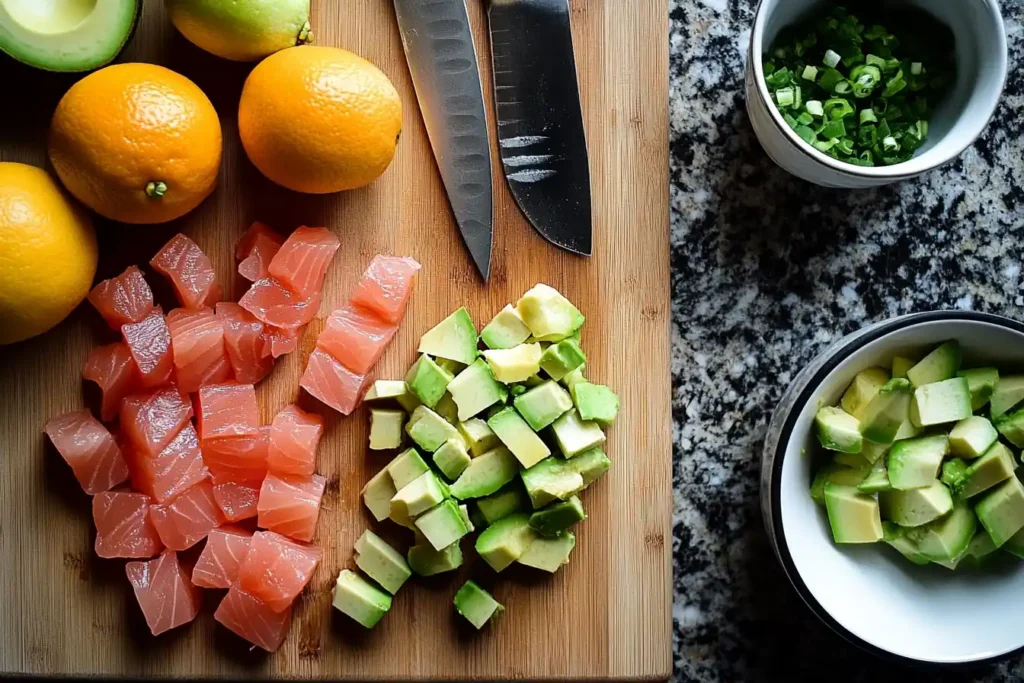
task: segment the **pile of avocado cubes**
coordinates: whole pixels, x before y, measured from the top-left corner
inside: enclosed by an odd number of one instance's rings
[[[405,557],[368,529],[356,544],[356,566],[380,587],[345,569],[335,589],[334,606],[369,629],[389,610],[392,597],[413,573],[425,577],[455,570],[463,564],[462,538],[479,529],[474,550],[498,573],[515,562],[551,573],[567,562],[576,540],[569,528],[586,517],[578,494],[610,469],[610,461],[601,447],[619,408],[619,398],[608,387],[586,381],[580,336],[584,315],[553,287],[538,283],[513,305],[506,305],[479,334],[468,312],[462,307],[421,337],[419,357],[403,380],[376,380],[364,400],[370,405],[370,450],[403,449],[408,438],[413,442],[367,483],[362,492],[365,504],[377,522],[388,519],[415,532],[415,540]],[[474,581],[468,581],[453,598],[457,611],[478,629],[504,608]]]
[[[975,563],[1000,549],[1024,560],[1024,488],[1015,473],[1017,463],[1011,447],[1024,448],[1024,375],[1001,375],[995,367],[961,369],[961,350],[957,341],[944,342],[918,362],[904,357],[893,358],[891,372],[875,366],[858,373],[837,407],[822,407],[815,416],[817,435],[822,446],[835,454],[817,473],[811,487],[811,498],[825,506],[835,543],[885,542],[916,564],[934,563],[953,569]]]

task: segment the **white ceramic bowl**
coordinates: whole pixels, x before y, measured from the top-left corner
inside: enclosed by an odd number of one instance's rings
[[[1013,371],[1024,371],[1024,324],[1002,317],[980,313],[948,311],[909,315],[874,324],[831,345],[797,376],[773,414],[767,434],[762,461],[761,504],[767,531],[781,565],[797,592],[814,613],[844,638],[877,654],[930,663],[968,663],[1000,658],[1024,647],[1024,564],[1012,561],[996,562],[994,567],[954,572],[937,565],[916,566],[885,545],[839,546],[833,543],[825,510],[809,498],[813,455],[819,448],[813,435],[813,420],[819,402],[835,405],[858,370],[890,362],[893,355],[928,348],[950,338],[960,341],[965,365],[993,365]]]
[[[909,161],[889,166],[859,167],[838,161],[806,144],[786,123],[772,101],[764,81],[762,56],[774,41],[780,30],[795,23],[822,4],[819,0],[761,0],[756,12],[747,61],[745,79],[747,109],[756,135],[769,156],[780,166],[796,176],[823,186],[846,188],[860,188],[888,184],[916,176],[952,161],[981,134],[991,117],[1002,93],[1007,73],[1007,48],[1004,23],[996,0],[906,0],[905,4],[923,8],[952,29],[955,41],[957,72],[955,85],[935,110],[930,121],[927,141]]]

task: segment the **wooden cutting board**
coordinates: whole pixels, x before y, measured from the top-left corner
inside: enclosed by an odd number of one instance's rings
[[[248,162],[237,139],[236,106],[249,65],[228,63],[201,52],[176,34],[157,0],[149,0],[136,35],[122,60],[156,62],[182,72],[208,93],[221,115],[225,148],[218,190],[198,210],[169,226],[133,227],[98,222],[103,252],[99,277],[109,277],[132,263],[145,263],[176,230],[186,232],[209,254],[235,299],[242,290],[234,275],[233,243],[255,218],[287,231],[300,224],[330,226],[342,242],[328,276],[323,305],[297,352],[283,359],[258,389],[264,421],[299,396],[298,378],[328,312],[345,301],[370,258],[380,252],[413,256],[424,265],[406,320],[376,371],[379,378],[400,377],[413,359],[418,336],[459,305],[466,304],[478,325],[539,280],[568,295],[588,317],[583,332],[588,377],[613,387],[623,398],[621,416],[608,435],[612,472],[582,495],[589,518],[580,525],[572,563],[553,576],[510,570],[498,576],[474,557],[459,574],[409,582],[380,626],[368,633],[331,609],[330,589],[339,568],[352,565],[352,543],[370,522],[357,496],[362,484],[385,463],[367,451],[365,409],[344,420],[303,395],[299,403],[329,415],[318,468],[329,479],[316,540],[325,550],[324,561],[298,605],[288,639],[275,656],[252,651],[211,619],[219,595],[210,594],[197,622],[155,639],[149,635],[124,575],[123,563],[94,557],[89,501],[41,432],[48,417],[84,405],[79,371],[90,347],[111,338],[93,311],[84,305],[70,320],[38,339],[0,350],[0,673],[113,676],[389,679],[597,679],[666,678],[671,671],[671,492],[667,110],[667,1],[573,0],[572,17],[592,172],[595,256],[585,260],[552,248],[529,227],[514,205],[495,162],[495,246],[491,282],[482,285],[456,232],[416,103],[390,1],[313,1],[313,25],[318,43],[344,47],[366,56],[390,76],[404,99],[404,127],[396,158],[383,177],[364,189],[323,197],[292,194],[266,181]],[[4,59],[0,65],[8,96],[0,112],[0,160],[45,165],[45,127],[55,104],[76,77],[33,71]],[[508,611],[479,634],[464,627],[450,604],[457,586],[472,575],[491,588]],[[490,68],[482,3],[470,0],[488,94]],[[387,535],[403,544],[409,540],[395,530]]]

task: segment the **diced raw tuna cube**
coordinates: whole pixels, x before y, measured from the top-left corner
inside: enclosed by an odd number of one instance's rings
[[[151,497],[157,503],[164,503],[209,477],[209,472],[204,463],[200,449],[197,434],[191,423],[187,423],[173,440],[154,458],[134,452],[131,457],[132,483],[135,488]]]
[[[247,555],[239,570],[239,585],[242,589],[265,602],[272,611],[281,612],[289,608],[311,578],[322,556],[322,551],[317,547],[299,543],[271,531],[259,531],[253,535]]]
[[[105,421],[110,421],[116,418],[120,410],[121,401],[124,397],[141,389],[141,384],[136,364],[126,343],[118,342],[111,344],[95,347],[90,353],[83,368],[82,375],[85,380],[95,382],[102,391],[101,418]]]
[[[224,342],[235,380],[243,384],[255,384],[265,377],[273,368],[273,359],[263,352],[265,343],[264,336],[265,325],[236,303],[222,302],[216,305],[216,315],[221,321],[224,331]]]
[[[335,310],[329,317],[323,330],[317,337],[316,342],[317,348],[329,354],[356,375],[365,375],[379,359],[397,330],[397,326],[383,321],[374,314],[347,304]]]
[[[258,414],[258,406],[253,385],[245,384],[227,383],[202,387],[199,392],[198,407],[198,432],[202,441],[223,437],[246,436],[257,435],[259,431]]]
[[[275,359],[281,356],[295,351],[298,346],[304,328],[288,329],[280,328],[267,325],[263,333],[264,341],[263,356]]]
[[[267,465],[269,471],[277,474],[309,477],[315,471],[316,449],[323,434],[324,426],[323,419],[318,415],[303,411],[294,405],[288,405],[275,416],[269,431],[269,443]]]
[[[240,565],[245,560],[252,536],[250,532],[234,527],[223,527],[210,532],[203,550],[193,570],[192,579],[194,585],[206,588],[230,588],[238,579]]]
[[[315,349],[309,357],[306,369],[300,381],[300,385],[313,396],[332,408],[345,415],[350,414],[357,406],[368,389],[371,380],[369,375],[353,373],[330,355],[319,349]]]
[[[241,589],[238,585],[233,585],[218,607],[214,615],[215,620],[245,640],[269,652],[275,652],[280,646],[288,632],[291,620],[291,606],[280,612],[273,611],[267,604]]]
[[[44,430],[58,451],[71,468],[84,491],[91,495],[106,491],[128,479],[129,470],[121,451],[110,432],[86,410],[67,413],[53,418],[45,425]]]
[[[293,329],[306,325],[316,316],[321,300],[321,291],[317,290],[307,297],[294,293],[274,278],[264,278],[254,282],[238,303],[264,323],[277,327]]]
[[[213,530],[225,521],[213,496],[212,486],[209,480],[204,480],[183,492],[167,503],[151,505],[150,510],[150,519],[164,545],[173,550],[185,550],[204,538]]]
[[[176,552],[166,551],[158,557],[147,562],[130,562],[126,564],[126,573],[151,632],[155,636],[192,621],[198,613],[201,600],[201,592],[193,586],[184,570],[179,563]]]
[[[151,457],[158,455],[181,430],[193,415],[191,404],[174,385],[161,388],[149,394],[137,394],[126,397],[122,403],[120,425],[123,432],[133,448],[141,454]]]
[[[267,473],[267,458],[269,439],[269,425],[261,426],[256,435],[231,436],[205,440],[201,442],[205,461],[213,476],[215,483],[235,482],[258,487]]]
[[[170,332],[163,314],[158,307],[141,321],[124,325],[121,330],[138,370],[140,382],[144,387],[156,387],[167,383],[171,380],[174,367]]]
[[[269,264],[284,242],[284,237],[263,223],[255,221],[239,240],[236,245],[236,258],[239,262],[238,271],[240,275],[252,282],[269,276]]]
[[[197,392],[201,386],[223,383],[234,378],[224,341],[225,333],[222,320],[209,308],[186,309],[180,308],[171,311],[166,317],[171,336],[176,380],[182,391],[189,393]]]
[[[386,322],[397,324],[403,318],[409,296],[414,286],[416,274],[422,266],[412,258],[378,255],[371,262],[358,285],[350,303],[374,312]]]
[[[155,556],[165,547],[149,519],[150,498],[141,492],[118,492],[102,492],[94,496],[92,503],[93,518],[96,529],[95,552],[100,558],[147,558]]]
[[[216,281],[216,275],[210,260],[192,240],[183,234],[177,234],[153,257],[149,265],[172,281],[179,303],[186,308],[198,308],[202,306],[213,306],[221,297],[221,290]]]
[[[153,294],[141,271],[135,266],[130,266],[119,276],[102,281],[91,290],[88,296],[89,300],[113,330],[119,331],[123,325],[141,321],[154,310]]]
[[[338,238],[329,229],[301,226],[290,234],[269,264],[269,272],[270,276],[301,297],[306,298],[321,290],[324,277],[329,265],[340,245]]]
[[[311,541],[314,534],[326,481],[322,476],[315,474],[310,477],[281,476],[269,473],[263,481],[257,505],[259,526],[300,541]]]
[[[250,484],[230,482],[215,482],[213,487],[214,497],[224,516],[229,521],[237,521],[257,517],[257,503],[261,482]]]

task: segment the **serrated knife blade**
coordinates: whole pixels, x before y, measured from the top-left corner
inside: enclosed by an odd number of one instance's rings
[[[590,256],[592,248],[591,208],[589,167],[572,40],[568,0],[491,0],[488,13],[491,44],[499,145],[504,171],[512,194],[523,213],[539,233],[555,245],[576,253]]]
[[[458,228],[477,268],[485,280],[489,278],[492,240],[493,201],[489,137],[477,57],[470,26],[465,0],[393,0],[403,44],[422,116]]]

